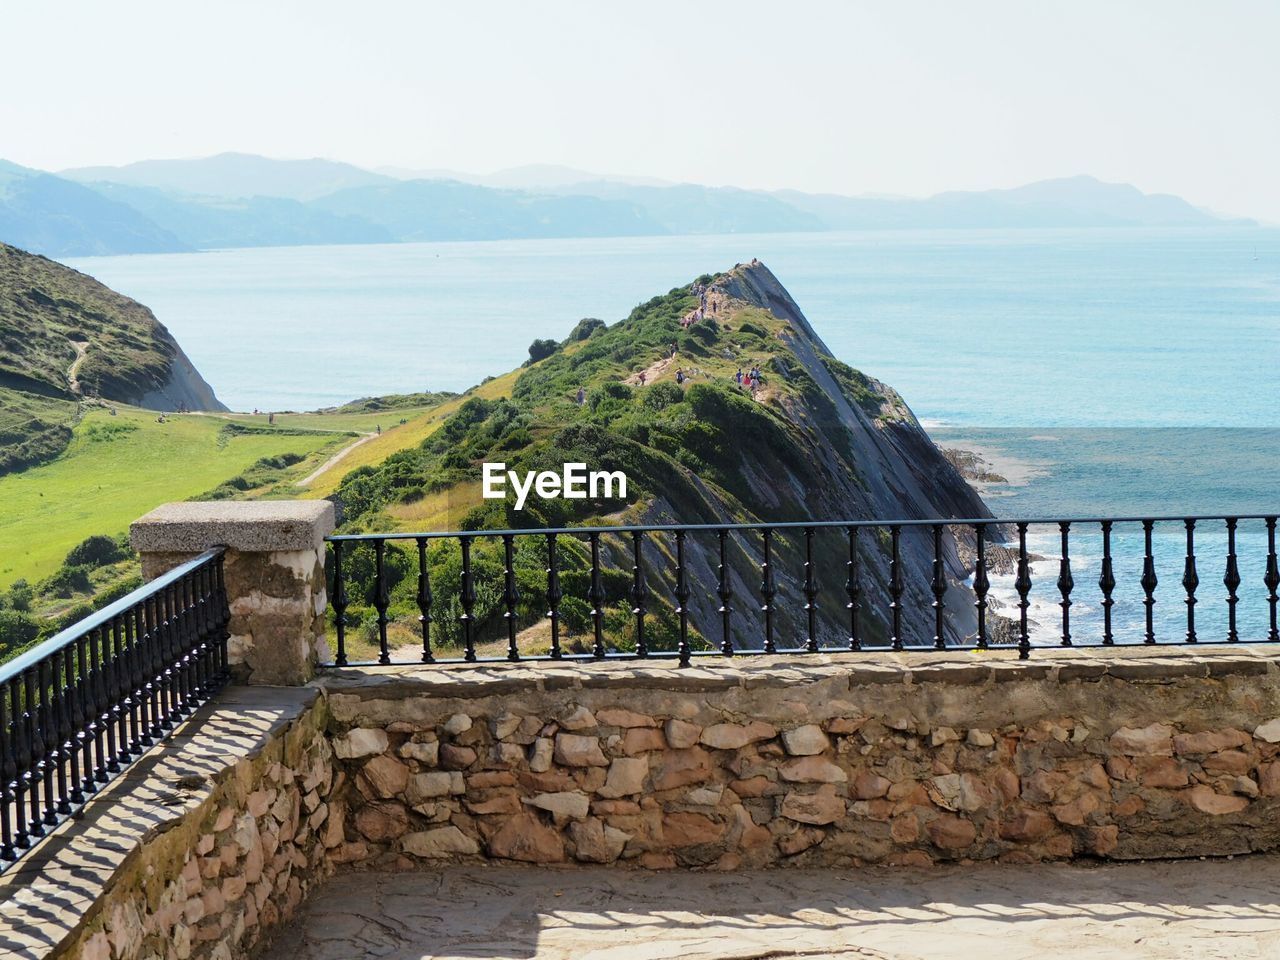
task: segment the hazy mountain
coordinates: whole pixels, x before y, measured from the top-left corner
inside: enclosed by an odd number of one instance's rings
[[[1210,226],[1251,221],[1226,221],[1198,209],[1176,196],[1144,193],[1131,185],[1106,183],[1088,175],[1048,180],[1006,190],[944,192],[928,198],[852,197],[781,191],[775,197],[820,219],[828,229],[865,229],[914,228],[918,229],[981,228],[1183,226]]]
[[[110,199],[91,189],[56,176],[0,160],[0,240],[33,252],[54,256],[80,256],[110,253],[146,253],[181,251],[191,248],[170,232],[157,225],[133,207]]]
[[[654,178],[601,174],[567,166],[548,164],[529,164],[503,169],[487,174],[476,174],[444,169],[413,169],[398,167],[378,167],[377,172],[401,179],[445,179],[495,188],[533,190],[553,190],[585,183],[618,183],[642,186],[672,186],[672,182]]]
[[[562,188],[564,193],[579,196],[592,196],[630,203],[664,228],[662,232],[676,234],[757,233],[825,230],[828,226],[822,218],[780,198],[765,193],[734,188],[720,188],[689,184],[657,187],[595,181]]]
[[[343,190],[313,202],[313,207],[336,214],[362,217],[385,228],[403,241],[651,235],[669,232],[629,202],[584,195],[539,195],[518,191],[500,190],[452,181],[415,180]]]
[[[1106,183],[1088,176],[1048,180],[1011,189],[944,192],[928,198],[810,194],[797,191],[768,192],[597,175],[570,167],[534,164],[481,175],[452,174],[455,178],[399,179],[414,172],[392,169],[396,177],[328,160],[280,160],[230,153],[194,160],[144,161],[120,167],[81,168],[65,172],[81,182],[0,162],[0,238],[40,252],[64,256],[260,246],[414,241],[891,229],[1109,227],[1205,227],[1253,222],[1219,217],[1172,195],[1145,194],[1131,185]]]
[[[205,158],[148,160],[117,167],[104,166],[77,168],[61,171],[60,176],[80,182],[105,182],[151,187],[175,193],[228,198],[263,196],[305,201],[351,187],[388,182],[391,178],[348,164],[323,159],[279,160],[243,153],[225,153]]]
[[[292,199],[268,197],[232,198],[177,196],[154,188],[95,182],[87,184],[105,196],[129,205],[195,249],[240,247],[377,243],[393,242],[398,238],[383,227],[361,217],[338,215]]]

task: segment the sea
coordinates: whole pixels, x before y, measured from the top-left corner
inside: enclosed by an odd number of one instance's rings
[[[982,484],[983,495],[997,516],[1023,519],[1173,517],[1154,526],[1152,550],[1159,582],[1151,619],[1161,639],[1185,636],[1186,516],[1249,517],[1280,512],[1280,228],[1222,227],[1209,229],[893,231],[262,248],[77,259],[70,264],[152,308],[226,403],[235,409],[308,410],[392,391],[461,390],[522,363],[533,338],[562,338],[582,316],[616,322],[638,303],[698,276],[758,257],[778,276],[836,356],[897,389],[939,444],[974,450],[1003,481]],[[1227,637],[1227,524],[1208,518],[1194,528],[1197,579],[1196,632],[1201,641]],[[1146,548],[1140,523],[1120,522],[1112,535],[1117,585],[1112,623],[1118,640],[1141,639],[1147,627],[1141,576]],[[1263,581],[1268,540],[1262,519],[1240,519],[1235,536],[1240,577],[1237,630],[1244,639],[1265,638],[1271,617]],[[1076,641],[1100,636],[1100,538],[1096,522],[1070,526],[1071,630]],[[1036,642],[1052,643],[1061,637],[1060,528],[1032,523],[1028,547],[1036,554],[1030,612]],[[1011,575],[993,577],[993,599],[1006,614],[1015,600]]]

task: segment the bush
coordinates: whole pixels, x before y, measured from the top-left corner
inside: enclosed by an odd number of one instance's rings
[[[566,339],[566,343],[585,340],[591,337],[596,331],[605,328],[605,322],[596,318],[583,318],[574,327]]]
[[[39,634],[39,626],[36,620],[26,612],[10,609],[0,610],[0,655],[8,655],[35,640]]]
[[[118,562],[128,558],[130,554],[120,540],[103,535],[94,535],[87,538],[68,552],[63,564],[68,567],[83,566],[95,568]]]
[[[9,606],[13,609],[19,611],[29,611],[33,597],[33,591],[26,579],[18,579],[13,582],[7,596]]]
[[[92,593],[92,585],[88,575],[89,568],[82,566],[63,566],[39,583],[38,588],[41,595],[46,596],[53,596],[65,599],[70,597],[77,593]]]
[[[683,402],[685,398],[684,391],[675,383],[668,381],[659,381],[651,386],[644,394],[643,402],[645,407],[651,410],[658,411],[675,404]]]
[[[559,346],[557,341],[549,339],[535,339],[530,345],[528,349],[530,361],[535,363],[551,356],[558,350]]]

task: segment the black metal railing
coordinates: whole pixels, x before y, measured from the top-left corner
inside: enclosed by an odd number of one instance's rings
[[[0,870],[10,867],[54,827],[67,818],[221,686],[227,674],[227,626],[229,619],[221,550],[210,550],[166,573],[6,663],[0,665]]]
[[[950,648],[1014,649],[1025,659],[1034,648],[1086,645],[1278,642],[1276,515],[1228,517],[1000,518],[638,526],[347,535],[330,537],[329,577],[337,667],[363,660],[351,646],[368,651],[367,663],[456,662],[672,657],[687,665],[695,656]],[[1213,565],[1225,591],[1210,625],[1199,573]],[[581,641],[566,650],[564,625],[575,603]],[[1174,598],[1159,573],[1181,573]],[[523,631],[544,623],[537,643]],[[656,642],[655,617],[661,618],[663,642]],[[1238,554],[1247,534],[1247,564]]]

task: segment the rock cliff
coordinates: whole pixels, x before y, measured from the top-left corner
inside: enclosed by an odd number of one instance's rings
[[[452,509],[450,525],[472,529],[608,523],[684,524],[990,517],[980,498],[932,442],[897,392],[836,359],[776,277],[756,260],[656,297],[613,326],[584,320],[552,355],[526,367],[503,400],[472,399],[421,447],[396,454],[379,468],[356,471],[338,489],[351,526],[385,530],[425,499]],[[511,502],[478,501],[479,464],[500,460],[515,470],[559,470],[567,460],[628,474],[628,501],[541,500],[517,512]],[[845,529],[816,531],[813,544],[818,641],[831,646],[847,645],[850,629],[845,583],[850,544]],[[731,641],[738,649],[762,646],[761,533],[749,530],[728,537],[725,564],[732,595]],[[777,533],[773,542],[777,646],[798,647],[807,637],[803,531]],[[932,595],[933,541],[928,528],[908,528],[901,535],[905,636],[911,642],[927,642],[933,635]],[[715,533],[691,532],[687,540],[691,621],[701,643],[720,644],[719,543]],[[884,642],[887,635],[889,532],[877,527],[860,533],[861,629],[865,642]],[[954,643],[972,631],[974,614],[961,547],[948,530],[942,541],[948,585],[946,638]],[[613,636],[625,636],[630,541],[607,536],[603,540]],[[646,579],[656,617],[669,628],[674,587],[671,536],[654,536]],[[566,593],[570,609],[581,604],[586,585],[570,556]],[[433,561],[448,591],[457,566],[441,553]],[[525,559],[527,593],[539,590],[538,557]],[[496,594],[477,620],[496,629],[500,612]],[[544,610],[533,595],[521,620],[534,623]],[[448,642],[453,611],[441,611],[441,640]],[[746,375],[759,368],[758,382],[748,388]]]

